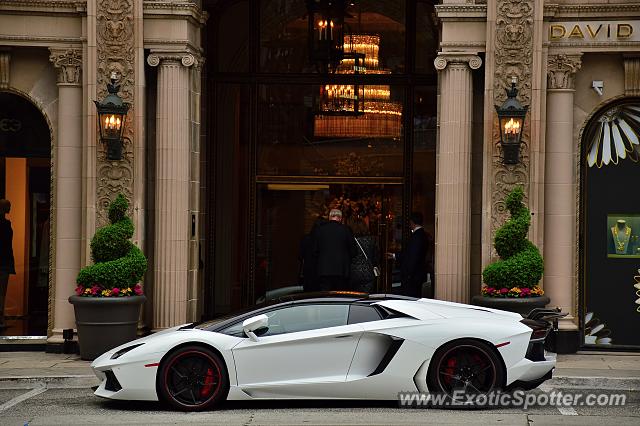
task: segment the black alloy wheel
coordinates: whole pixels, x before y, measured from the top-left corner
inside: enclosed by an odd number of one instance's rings
[[[430,391],[441,393],[458,402],[469,403],[467,396],[485,395],[492,391],[500,390],[504,383],[504,373],[502,365],[495,353],[486,343],[466,339],[451,343],[438,350],[431,363],[427,380]]]
[[[226,366],[219,356],[206,348],[198,346],[186,346],[170,354],[161,364],[157,376],[157,389],[161,400],[165,401],[175,408],[185,411],[200,411],[212,408],[220,402],[225,400],[229,390],[229,381]]]

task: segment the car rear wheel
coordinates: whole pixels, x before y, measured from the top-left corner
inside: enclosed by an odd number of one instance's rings
[[[209,349],[198,346],[185,346],[172,353],[161,363],[157,378],[157,388],[160,398],[175,408],[185,411],[200,411],[213,408],[221,402],[225,400],[229,390],[229,384],[226,366],[219,356]]]
[[[430,391],[447,395],[451,400],[464,405],[473,405],[473,401],[485,400],[476,397],[501,389],[504,383],[504,373],[502,364],[491,347],[483,342],[466,339],[447,344],[436,352],[430,367],[427,379]]]

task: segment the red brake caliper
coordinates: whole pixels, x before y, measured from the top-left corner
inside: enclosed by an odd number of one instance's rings
[[[457,362],[456,358],[450,358],[447,360],[447,364],[445,370],[445,376],[444,380],[447,385],[451,384],[452,377],[454,373]]]
[[[214,380],[213,372],[212,368],[208,368],[204,382],[204,384],[200,391],[200,395],[201,397],[205,397],[210,393],[213,386]]]

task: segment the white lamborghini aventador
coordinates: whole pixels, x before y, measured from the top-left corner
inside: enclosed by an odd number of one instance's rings
[[[485,393],[510,387],[533,388],[549,378],[555,365],[555,354],[544,351],[544,341],[551,327],[548,319],[560,315],[556,311],[538,310],[525,319],[519,314],[435,300],[343,292],[334,292],[320,295],[298,295],[234,316],[203,323],[184,325],[153,334],[113,349],[96,359],[91,366],[101,382],[94,394],[101,397],[123,400],[161,400],[181,410],[203,410],[212,408],[224,400],[281,399],[355,399],[396,400],[399,392],[415,391],[454,394],[461,390],[471,393]]]

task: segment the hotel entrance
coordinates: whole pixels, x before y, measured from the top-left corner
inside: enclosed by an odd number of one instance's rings
[[[299,291],[302,283],[300,252],[301,243],[317,221],[326,218],[331,207],[342,210],[345,225],[356,226],[375,240],[377,256],[372,260],[382,268],[373,291],[391,291],[400,283],[394,262],[385,260],[384,252],[400,251],[410,232],[406,220],[412,210],[424,214],[426,231],[433,236],[435,227],[435,161],[437,78],[433,63],[438,45],[438,28],[433,20],[434,2],[401,0],[345,2],[343,57],[328,71],[312,60],[310,39],[319,35],[309,17],[309,1],[254,1],[212,2],[206,32],[205,101],[204,126],[206,130],[203,171],[206,176],[206,235],[204,317],[214,317],[286,293]]]

